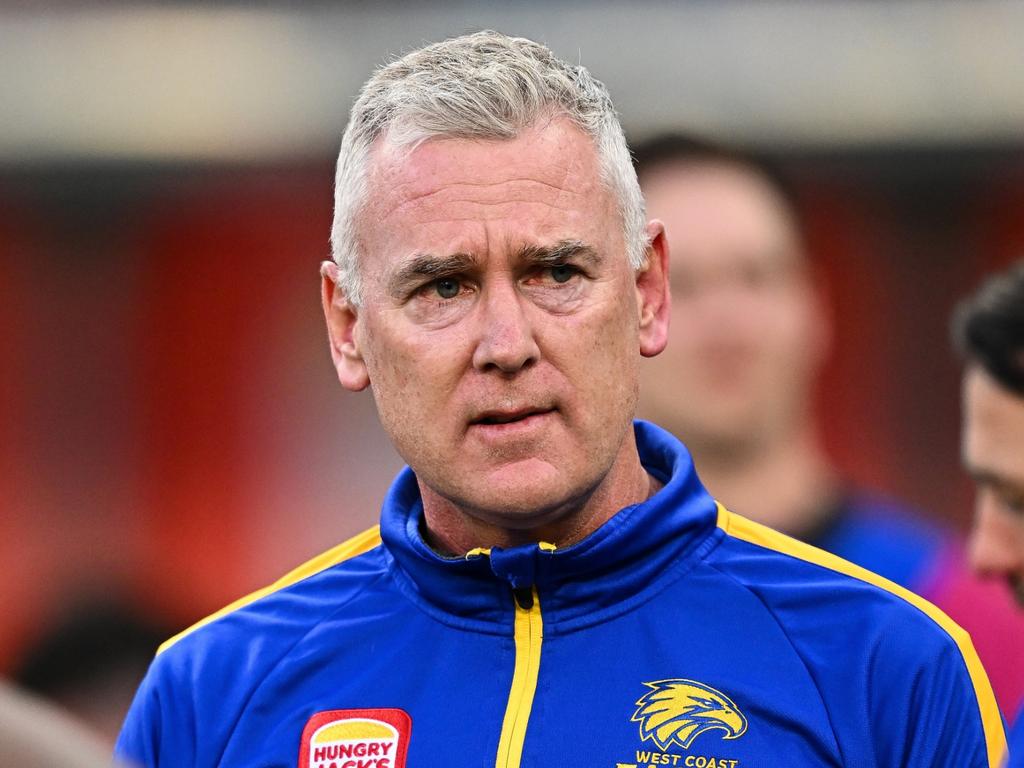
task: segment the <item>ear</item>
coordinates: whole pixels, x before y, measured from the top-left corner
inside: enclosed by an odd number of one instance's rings
[[[643,356],[652,357],[660,353],[667,345],[671,304],[668,278],[669,260],[669,252],[664,226],[660,220],[651,220],[647,226],[648,249],[646,266],[636,272],[635,278],[638,304],[640,352]]]
[[[338,377],[343,387],[355,392],[365,389],[369,383],[368,371],[359,346],[356,332],[359,321],[357,308],[349,302],[339,283],[339,270],[334,262],[326,261],[321,264],[322,288],[322,301],[327,327],[332,358]]]

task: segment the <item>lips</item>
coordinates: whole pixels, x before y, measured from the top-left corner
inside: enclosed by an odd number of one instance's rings
[[[470,421],[470,425],[497,425],[510,424],[523,421],[533,416],[541,415],[549,413],[556,409],[544,407],[525,407],[514,409],[497,409],[484,411]]]

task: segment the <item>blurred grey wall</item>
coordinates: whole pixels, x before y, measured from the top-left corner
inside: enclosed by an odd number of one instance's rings
[[[631,2],[465,2],[298,4],[290,3],[18,4],[0,12],[0,163],[50,158],[225,159],[309,156],[333,151],[355,92],[374,66],[412,46],[488,26],[543,41],[565,58],[582,62],[608,84],[629,132],[639,136],[680,124],[759,144],[802,146],[1020,141],[1024,119],[1024,3],[1003,0],[888,2],[660,2],[638,0]]]

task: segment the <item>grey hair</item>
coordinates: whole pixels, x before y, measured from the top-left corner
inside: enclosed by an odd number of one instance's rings
[[[379,68],[360,91],[342,139],[335,179],[335,208],[331,235],[332,257],[338,267],[339,283],[349,302],[358,307],[361,300],[357,219],[366,200],[369,156],[374,142],[383,135],[390,146],[411,149],[429,138],[512,139],[544,117],[563,115],[594,141],[604,186],[617,198],[629,263],[635,270],[645,266],[648,245],[643,200],[623,131],[606,87],[582,66],[573,66],[555,57],[547,47],[527,39],[510,37],[494,31],[482,31],[429,45]]]

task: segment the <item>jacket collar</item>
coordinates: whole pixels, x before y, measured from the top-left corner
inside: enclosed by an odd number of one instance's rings
[[[514,612],[513,589],[536,587],[547,633],[554,629],[569,631],[632,609],[683,574],[719,540],[716,531],[717,505],[698,480],[689,452],[674,436],[652,424],[637,420],[634,425],[641,463],[664,487],[642,504],[625,507],[588,537],[569,547],[552,551],[530,544],[462,558],[445,558],[431,549],[422,538],[423,507],[414,473],[406,467],[393,483],[382,509],[381,536],[396,579],[404,594],[443,622],[480,631],[507,633]]]

